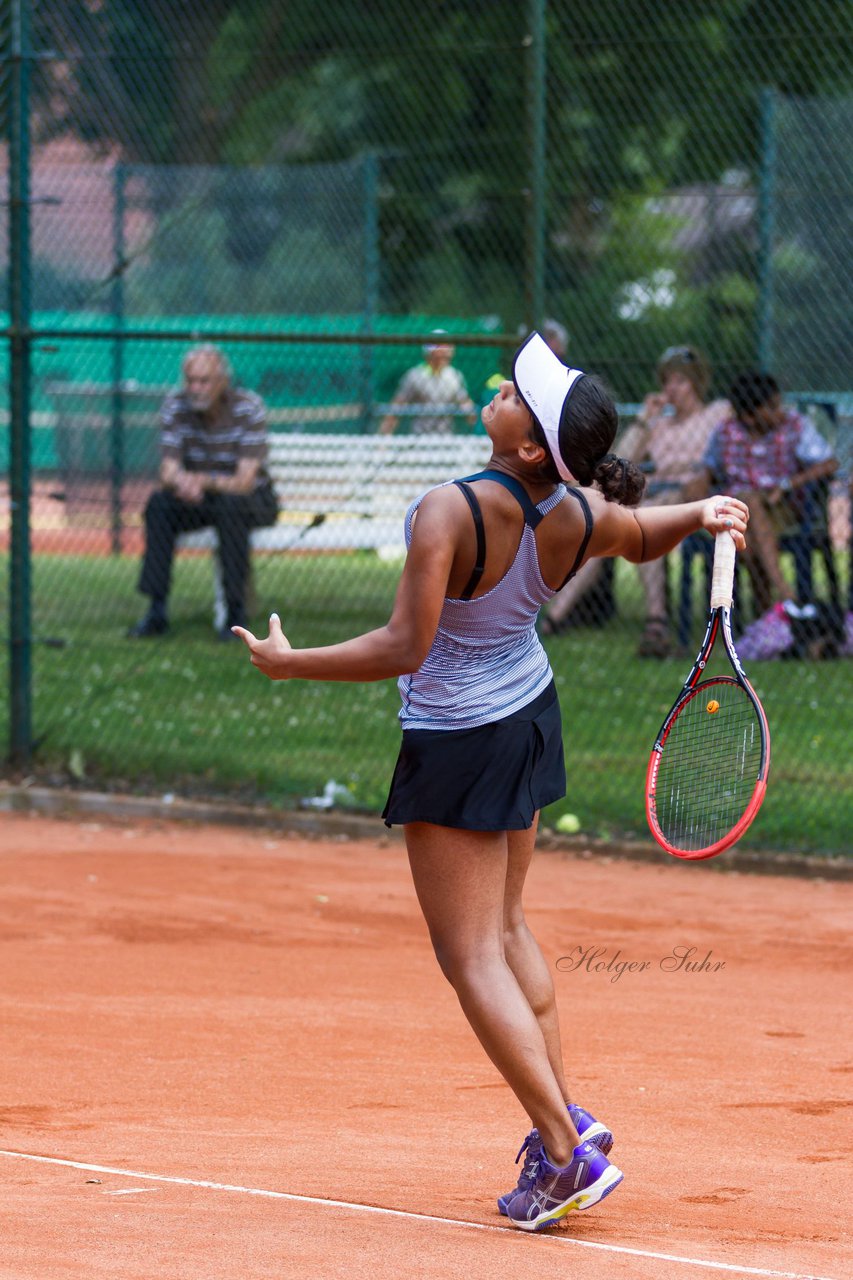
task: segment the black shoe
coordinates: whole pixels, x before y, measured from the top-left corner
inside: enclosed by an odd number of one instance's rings
[[[167,618],[148,613],[139,623],[127,630],[127,638],[152,638],[166,634],[170,628]]]

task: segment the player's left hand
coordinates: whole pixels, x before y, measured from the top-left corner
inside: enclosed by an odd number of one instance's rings
[[[281,680],[289,678],[287,667],[287,657],[293,648],[283,633],[280,620],[277,614],[273,613],[270,618],[268,638],[260,640],[245,628],[238,626],[231,627],[232,632],[245,643],[250,652],[252,664],[272,680]]]
[[[702,527],[714,535],[729,530],[736,546],[741,552],[745,549],[746,543],[744,535],[749,521],[749,510],[745,503],[735,497],[716,495],[704,502],[702,513]]]

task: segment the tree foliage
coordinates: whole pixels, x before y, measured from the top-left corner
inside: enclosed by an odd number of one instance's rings
[[[371,151],[378,158],[381,295],[384,310],[495,312],[506,327],[522,321],[531,172],[530,115],[537,91],[528,35],[531,5],[512,0],[434,0],[427,8],[402,0],[288,0],[190,0],[178,6],[163,0],[89,0],[78,5],[46,0],[34,7],[35,46],[42,55],[35,87],[41,138],[69,131],[97,146],[117,148],[127,161],[148,164],[292,165],[347,160]],[[749,229],[716,223],[698,248],[680,249],[678,220],[661,196],[690,188],[712,199],[756,199],[762,164],[762,92],[835,97],[849,93],[853,20],[848,0],[680,0],[597,0],[595,6],[551,0],[546,9],[547,77],[547,306],[567,320],[585,358],[620,369],[624,392],[636,383],[630,367],[648,366],[664,333],[706,342],[723,365],[754,354],[757,281],[756,216]],[[267,211],[246,207],[234,215],[256,224],[253,270],[281,255]],[[245,235],[216,244],[234,260],[247,251]],[[660,271],[673,273],[675,301],[653,283]],[[821,275],[814,270],[802,286],[813,295]],[[634,290],[634,315],[625,313],[625,289]]]

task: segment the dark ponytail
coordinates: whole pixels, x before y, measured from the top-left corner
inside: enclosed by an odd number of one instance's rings
[[[587,487],[594,483],[601,489],[606,500],[629,506],[640,502],[645,484],[645,477],[636,465],[618,457],[609,452],[618,431],[618,415],[614,401],[600,380],[596,376],[584,375],[576,383],[565,404],[560,423],[560,453],[580,485]]]
[[[640,502],[645,488],[646,479],[644,474],[636,464],[608,452],[597,464],[593,473],[593,481],[601,490],[606,500],[625,506],[635,506]]]

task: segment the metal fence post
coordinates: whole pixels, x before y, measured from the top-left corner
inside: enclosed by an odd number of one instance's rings
[[[10,761],[17,766],[27,765],[32,752],[31,593],[31,547],[30,536],[31,462],[30,410],[31,398],[31,322],[29,76],[29,0],[13,0],[11,11],[11,63],[9,121],[9,209],[10,413],[10,494],[11,516],[10,594]]]
[[[379,176],[379,161],[375,152],[369,151],[363,156],[363,187],[364,199],[363,222],[363,308],[362,327],[365,334],[373,334],[378,309],[380,260],[378,198]],[[374,350],[372,345],[367,345],[362,349],[361,366],[362,394],[362,430],[367,433],[375,430],[374,411]]]
[[[121,332],[124,325],[124,282],[125,260],[124,227],[125,197],[125,166],[119,161],[114,170],[113,236],[113,274],[111,292],[111,311],[116,334],[113,338],[111,368],[112,398],[110,439],[111,550],[114,555],[121,555],[123,518],[122,495],[125,468],[124,413],[124,342]]]
[[[759,191],[759,229],[757,351],[759,367],[765,370],[772,370],[774,358],[774,241],[775,235],[777,144],[776,134],[777,96],[773,87],[762,90],[761,105],[761,161]]]
[[[528,329],[540,328],[544,317],[544,278],[546,206],[545,193],[545,121],[546,99],[545,0],[529,0],[528,11],[529,30],[525,38],[527,49],[525,86],[530,157],[527,194],[525,285],[526,321]]]

